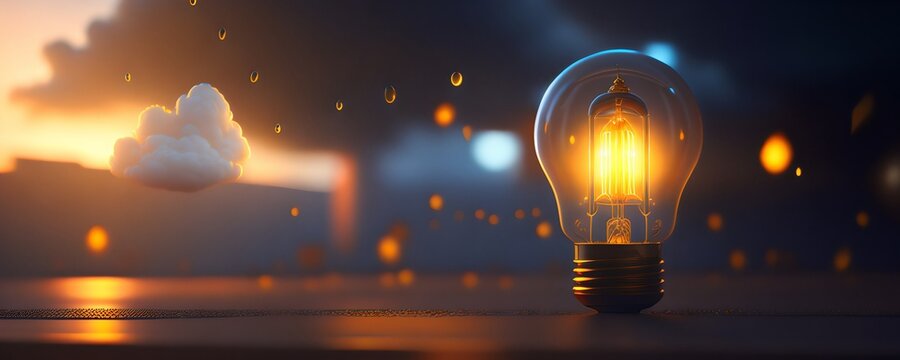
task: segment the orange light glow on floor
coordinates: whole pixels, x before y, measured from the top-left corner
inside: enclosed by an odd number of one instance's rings
[[[400,260],[401,254],[401,249],[399,241],[394,237],[389,235],[384,237],[379,241],[378,248],[378,255],[381,262],[387,265],[394,265]]]
[[[465,272],[461,278],[461,282],[464,287],[468,289],[473,289],[477,287],[479,283],[479,278],[477,274],[473,272]]]
[[[96,254],[101,254],[105,252],[108,246],[108,234],[106,230],[102,226],[96,225],[90,228],[85,237],[85,243],[87,248],[91,253]]]
[[[442,103],[435,109],[434,116],[434,120],[437,125],[441,127],[448,127],[454,122],[456,114],[455,108],[452,104],[448,103]]]
[[[71,302],[65,306],[75,308],[115,308],[125,306],[122,302],[134,296],[136,290],[134,281],[128,278],[114,277],[74,277],[70,278],[63,278],[53,282],[52,288],[64,298]]]
[[[552,226],[549,221],[540,221],[536,227],[535,231],[537,236],[542,239],[548,239],[552,234],[553,230]]]
[[[793,155],[793,151],[790,142],[784,134],[780,133],[774,133],[764,143],[760,152],[760,160],[765,170],[772,175],[780,174],[786,170],[790,164]]]
[[[714,212],[708,215],[707,220],[707,225],[709,230],[713,232],[717,232],[721,231],[724,225],[724,221],[723,216],[719,213]]]
[[[67,321],[58,327],[63,331],[57,332],[51,332],[44,335],[47,340],[68,343],[114,344],[129,342],[133,336],[124,330],[127,320],[117,320],[93,319],[91,320],[73,320]]]
[[[432,210],[436,211],[440,211],[442,210],[444,205],[444,201],[443,197],[439,194],[432,194],[429,199],[429,205]]]

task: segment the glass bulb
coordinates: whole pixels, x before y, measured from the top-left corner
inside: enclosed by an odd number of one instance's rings
[[[597,286],[578,286],[579,282],[590,284],[597,276],[578,276],[591,271],[598,275],[598,268],[587,269],[583,264],[598,265],[597,261],[610,262],[610,257],[629,268],[658,262],[659,274],[643,274],[653,283],[658,275],[659,284],[629,283],[629,286],[646,286],[635,290],[662,295],[661,260],[658,247],[674,230],[681,194],[698,160],[702,146],[702,122],[696,102],[686,83],[672,68],[649,56],[630,50],[610,50],[591,55],[572,64],[553,81],[543,96],[535,121],[535,146],[538,158],[555,195],[562,232],[576,244],[576,297],[580,290],[597,292]],[[604,288],[614,288],[621,283],[602,283]],[[624,264],[625,259],[644,262]],[[626,271],[621,266],[609,271]]]

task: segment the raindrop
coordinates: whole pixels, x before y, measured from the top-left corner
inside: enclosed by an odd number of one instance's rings
[[[192,7],[197,5],[197,0],[188,0],[190,6],[192,6]]]
[[[250,74],[249,79],[251,83],[256,83],[259,79],[259,73],[256,71],[252,71]]]
[[[130,72],[126,72],[125,75],[125,81],[127,82],[131,82],[132,78],[132,76]]]
[[[342,111],[342,110],[344,106],[342,101],[341,100],[337,100],[335,104],[335,107],[337,111]]]
[[[280,134],[282,131],[282,125],[281,127],[280,123],[276,123],[274,127],[274,131],[276,134]]]
[[[684,141],[685,135],[683,130],[681,130],[679,134],[679,139],[680,141]]]
[[[450,81],[451,83],[454,87],[458,87],[462,85],[463,81],[463,75],[459,72],[453,72],[450,77]]]
[[[397,97],[397,91],[394,86],[390,85],[385,88],[384,93],[384,98],[387,104],[391,104],[395,102]]]
[[[223,27],[221,27],[218,31],[218,39],[224,41],[227,35],[227,32],[225,28]]]

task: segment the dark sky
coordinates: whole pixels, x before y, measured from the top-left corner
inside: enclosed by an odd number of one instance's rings
[[[307,1],[203,1],[193,8],[184,1],[125,0],[113,18],[91,24],[86,48],[76,49],[64,43],[49,44],[45,52],[55,74],[48,83],[19,89],[11,96],[37,112],[93,112],[121,102],[137,104],[170,104],[196,82],[211,82],[228,98],[248,137],[275,140],[271,125],[279,121],[286,130],[276,141],[284,148],[337,150],[361,156],[364,185],[381,190],[364,179],[374,178],[370,154],[394,145],[409,128],[432,126],[431,113],[440,102],[453,101],[461,118],[478,129],[509,129],[519,134],[526,147],[520,182],[530,192],[549,194],[533,156],[530,137],[539,98],[550,81],[567,65],[587,55],[610,48],[644,49],[650,42],[668,42],[678,54],[677,68],[698,97],[704,121],[704,151],[687,191],[680,237],[687,237],[681,256],[701,259],[719,256],[736,246],[758,255],[770,248],[788,249],[813,267],[829,266],[834,249],[850,246],[873,268],[898,268],[892,260],[900,251],[893,225],[900,223],[900,191],[887,189],[882,180],[886,167],[900,163],[900,126],[892,105],[898,103],[900,51],[896,21],[900,5],[886,2],[682,1]],[[804,167],[804,177],[767,175],[758,162],[759,149],[766,137],[777,131],[785,132],[795,148],[794,166]],[[874,98],[874,111],[858,132],[850,134],[851,111],[866,94]],[[714,210],[725,214],[728,243],[720,242],[703,229],[705,215]],[[497,185],[455,188],[446,184],[423,184],[462,197],[491,192]],[[873,225],[861,231],[852,220],[860,209],[870,212]],[[385,106],[381,91],[386,85],[395,85],[399,95],[395,105]],[[466,80],[461,88],[448,87],[447,78],[452,71],[462,71]],[[252,86],[246,79],[251,71],[259,71],[262,80]],[[220,26],[229,31],[225,42],[215,39]],[[335,100],[343,99],[346,108],[339,113],[332,108]],[[125,71],[134,74],[132,83],[121,81]]]

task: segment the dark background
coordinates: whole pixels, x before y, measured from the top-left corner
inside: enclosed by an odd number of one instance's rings
[[[357,166],[357,222],[353,249],[339,250],[328,237],[327,194],[233,184],[189,194],[142,188],[102,172],[58,164],[21,163],[16,173],[0,174],[0,275],[126,274],[135,275],[285,273],[374,270],[405,267],[425,272],[481,271],[496,272],[566,271],[571,259],[571,246],[558,230],[552,195],[533,154],[532,127],[540,96],[555,76],[572,62],[599,51],[620,47],[642,51],[655,42],[670,46],[678,60],[671,63],[695,92],[704,119],[704,146],[699,163],[684,192],[676,230],[664,247],[669,269],[730,271],[729,258],[735,249],[744,252],[748,264],[742,271],[831,271],[836,253],[843,249],[852,255],[850,271],[897,271],[900,245],[895,227],[900,221],[900,182],[888,178],[900,165],[900,127],[893,109],[898,100],[900,49],[896,20],[900,6],[886,2],[776,2],[428,1],[202,1],[193,9],[184,1],[124,1],[113,18],[91,24],[86,48],[76,49],[64,43],[47,44],[46,54],[55,74],[48,83],[19,88],[10,96],[35,112],[95,112],[120,103],[169,104],[197,82],[208,82],[223,91],[252,146],[259,139],[286,149],[338,151],[351,157]],[[466,123],[478,131],[496,129],[514,132],[522,145],[521,159],[511,171],[493,173],[477,167],[459,130]],[[795,156],[787,172],[772,176],[761,167],[758,153],[767,136],[782,131],[791,141]],[[401,262],[390,267],[378,263],[376,242],[397,223],[408,231]],[[103,258],[91,257],[83,248],[84,232],[98,222],[110,230],[111,246]],[[439,129],[431,119],[436,105],[450,101],[458,110],[455,124]],[[307,268],[296,259],[310,244],[324,253],[322,264]],[[533,229],[543,219],[555,225],[552,239],[539,239]],[[502,218],[496,227],[471,217],[479,207]],[[398,88],[398,102],[386,106],[381,93],[388,83]],[[428,209],[428,196],[439,192],[446,201],[441,213]],[[720,213],[725,223],[719,232],[708,229],[707,216]],[[540,208],[540,217],[515,220],[514,210]],[[448,75],[457,70],[466,78],[460,88],[449,87]],[[287,210],[302,202],[304,214],[293,220]],[[869,225],[860,227],[855,220],[860,210],[869,214]],[[215,32],[224,25],[228,30],[227,41],[217,41]],[[250,86],[246,74],[259,70],[261,81]],[[120,78],[125,71],[134,74],[134,82],[126,85]],[[282,123],[285,133],[274,135],[271,124]],[[334,100],[343,99],[345,110],[335,112]],[[851,133],[853,108],[860,126]],[[770,250],[778,254],[776,262],[764,260]],[[463,211],[466,217],[456,222],[454,212]],[[798,165],[804,170],[799,178],[792,173]]]

